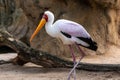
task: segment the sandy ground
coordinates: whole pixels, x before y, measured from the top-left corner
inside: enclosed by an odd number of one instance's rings
[[[5,65],[0,65],[0,80],[67,80],[67,76],[69,71],[70,71],[70,69],[60,68],[45,68],[34,66],[23,66],[23,67],[10,64],[3,64]],[[120,72],[91,72],[87,71],[77,70],[77,80],[120,80]],[[73,80],[72,78],[71,80]]]
[[[35,65],[31,63],[29,63],[24,66],[19,66],[11,64],[8,64],[0,65],[0,80],[67,80],[67,76],[70,70],[71,69],[61,68],[43,68],[39,66]],[[89,71],[77,70],[77,80],[120,80],[120,71],[114,72],[93,72]],[[109,48],[114,50],[111,50],[114,52],[108,52],[107,54],[101,55],[87,56],[82,60],[83,62],[96,63],[109,63],[109,64],[111,63],[120,64],[120,49],[113,46],[113,47]],[[0,54],[0,60],[4,59],[5,60],[9,59],[16,56],[16,54]],[[73,80],[73,79],[74,78],[70,79]]]

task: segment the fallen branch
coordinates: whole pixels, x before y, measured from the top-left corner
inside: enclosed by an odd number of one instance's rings
[[[11,60],[7,61],[3,60],[0,60],[0,65],[5,64],[12,63],[12,61]]]
[[[28,62],[31,62],[35,64],[40,65],[44,67],[55,68],[72,68],[73,66],[73,62],[71,61],[65,60],[57,57],[48,53],[49,52],[45,52],[38,50],[36,50],[32,48],[27,46],[27,45],[20,41],[14,38],[5,30],[0,30],[0,45],[3,45],[8,46],[15,50],[18,54],[18,56],[14,59],[12,61],[14,64],[23,65]],[[81,70],[96,71],[120,71],[120,64],[96,64],[84,63],[80,63],[77,68],[77,69]]]

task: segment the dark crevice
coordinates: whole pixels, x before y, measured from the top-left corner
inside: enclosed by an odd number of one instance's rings
[[[5,46],[1,46],[0,49],[0,54],[5,53],[14,53],[15,52],[12,48]]]

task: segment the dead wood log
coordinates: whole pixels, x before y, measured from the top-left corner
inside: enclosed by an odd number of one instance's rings
[[[5,30],[1,29],[0,32],[0,45],[3,45],[8,46],[15,50],[18,54],[18,55],[14,60],[13,58],[12,63],[15,63],[19,65],[23,65],[28,62],[31,62],[35,64],[40,65],[44,67],[55,68],[72,68],[73,66],[73,62],[59,58],[55,56],[48,53],[49,52],[45,52],[38,50],[36,50],[28,46],[24,43],[19,40],[16,39],[4,29]],[[96,64],[84,63],[80,63],[77,68],[77,69],[81,70],[96,71],[120,71],[120,64]],[[8,63],[6,62],[2,60],[1,59],[0,64],[1,64],[5,63],[3,62]],[[10,61],[7,62],[10,63]]]

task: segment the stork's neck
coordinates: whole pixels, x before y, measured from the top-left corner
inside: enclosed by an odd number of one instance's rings
[[[49,25],[47,26],[52,25],[53,25],[54,19],[54,17],[52,17],[47,21],[46,25]]]
[[[54,18],[50,20],[45,24],[46,33],[47,32],[50,36],[55,37],[55,28],[53,26]]]

